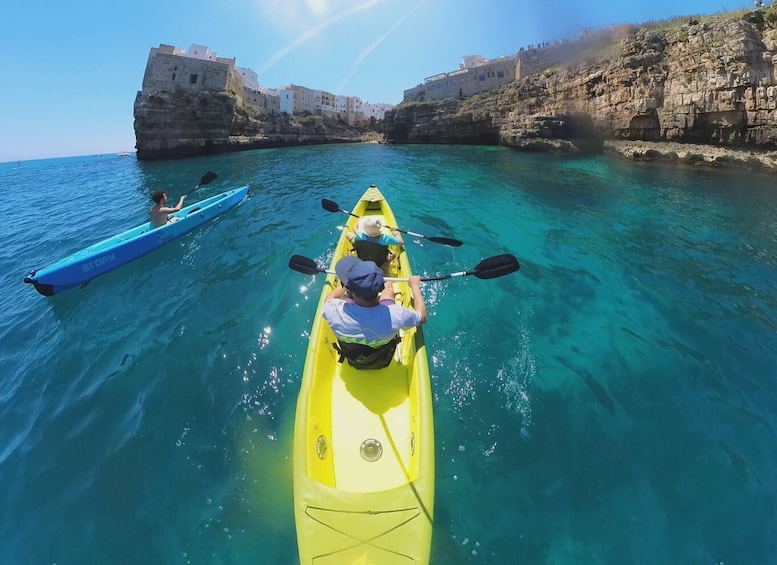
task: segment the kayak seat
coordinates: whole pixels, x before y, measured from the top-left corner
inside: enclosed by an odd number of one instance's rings
[[[359,259],[366,261],[373,261],[379,266],[381,266],[388,261],[389,255],[389,247],[369,241],[357,240],[353,242],[353,246]]]

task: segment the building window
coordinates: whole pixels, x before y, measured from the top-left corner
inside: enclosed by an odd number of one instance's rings
[[[190,74],[190,76],[189,80],[190,84],[195,84],[197,83],[198,75],[196,74]]]
[[[502,78],[504,78],[504,72],[502,71],[498,71],[497,73],[497,77],[501,79]]]
[[[484,74],[480,74],[478,78],[479,78],[480,81],[485,81],[485,77],[486,78]]]
[[[172,81],[175,81],[176,79],[176,73],[173,73],[172,76]]]

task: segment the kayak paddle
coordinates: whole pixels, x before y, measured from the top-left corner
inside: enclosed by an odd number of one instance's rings
[[[193,192],[198,188],[206,185],[210,183],[217,178],[217,174],[211,171],[202,176],[198,185],[197,185],[192,189],[186,193],[187,196]]]
[[[424,239],[437,243],[453,247],[457,247],[463,245],[462,241],[456,239],[441,237],[427,236],[398,228],[388,228],[391,229],[395,229],[399,232]],[[348,211],[340,208],[337,203],[327,199],[322,199],[322,207],[329,212],[341,212],[357,218],[361,217]]]
[[[422,277],[420,281],[434,281],[469,275],[473,275],[481,279],[491,279],[503,276],[519,270],[519,261],[511,254],[502,254],[482,260],[474,269],[433,277]],[[335,274],[335,272],[321,267],[312,259],[298,255],[293,255],[289,261],[289,268],[308,275],[314,275],[318,273]],[[386,277],[385,281],[396,282],[407,282],[408,278],[396,278]]]

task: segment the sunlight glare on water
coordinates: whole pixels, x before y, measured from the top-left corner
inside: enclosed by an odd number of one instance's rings
[[[489,281],[469,276],[421,284],[430,317],[423,330],[432,373],[436,454],[436,490],[432,563],[775,563],[777,547],[775,430],[777,426],[777,192],[772,178],[744,172],[637,164],[605,156],[590,158],[523,154],[499,147],[392,146],[374,144],[266,150],[149,164],[111,156],[0,164],[0,182],[7,204],[0,213],[4,252],[0,257],[0,438],[0,554],[7,563],[296,563],[297,553],[293,513],[291,452],[295,406],[310,331],[323,280],[288,269],[289,258],[297,253],[328,266],[345,218],[322,209],[322,197],[350,210],[369,184],[376,184],[388,199],[402,229],[463,240],[457,249],[408,236],[406,246],[414,272],[429,276],[469,270],[488,257],[511,252],[521,261],[519,272]],[[172,197],[190,190],[205,171],[217,171],[219,179],[193,193],[192,202],[247,183],[251,192],[243,203],[185,237],[74,290],[46,299],[21,281],[26,273],[146,220],[152,191],[163,186]],[[96,195],[107,204],[105,214],[83,216],[83,201]]]

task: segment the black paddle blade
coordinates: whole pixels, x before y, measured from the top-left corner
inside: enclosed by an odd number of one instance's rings
[[[425,238],[433,242],[444,245],[454,247],[458,247],[464,244],[460,240],[449,238],[433,236]]]
[[[289,267],[292,269],[307,275],[314,275],[320,272],[325,272],[325,270],[319,267],[314,260],[300,255],[293,255],[289,261]]]
[[[208,184],[210,183],[217,178],[217,174],[211,171],[212,172],[207,172],[201,179],[199,183],[199,186],[203,186]]]
[[[326,210],[330,212],[339,212],[340,208],[337,203],[327,199],[322,199],[322,207]]]
[[[503,254],[497,256],[491,257],[484,260],[479,263],[476,268],[471,271],[477,278],[484,279],[491,279],[503,276],[519,270],[519,261],[511,254]]]

